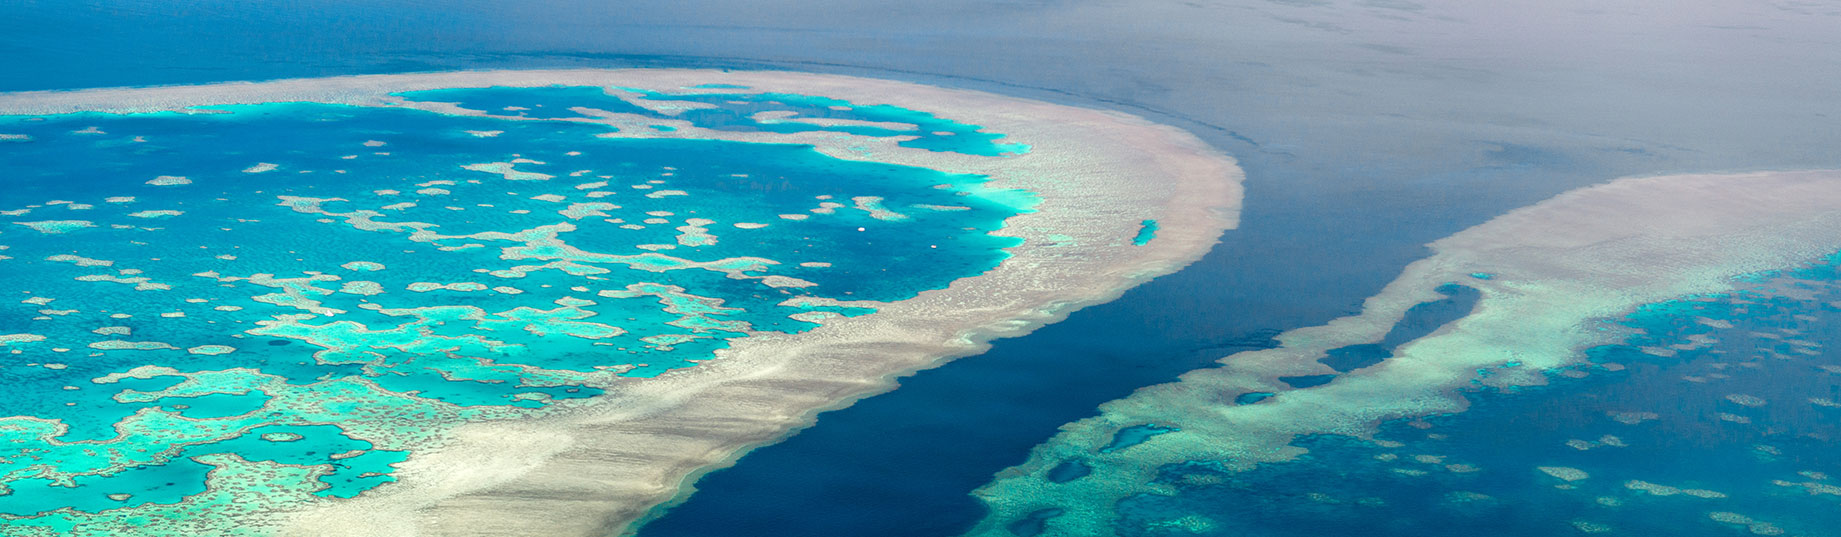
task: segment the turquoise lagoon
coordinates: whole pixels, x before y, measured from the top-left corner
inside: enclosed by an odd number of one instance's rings
[[[563,409],[623,377],[650,377],[696,364],[750,333],[800,333],[828,316],[854,316],[997,266],[1017,239],[991,235],[1011,215],[1030,210],[1033,194],[982,188],[984,177],[828,157],[807,146],[701,140],[600,137],[614,127],[576,122],[582,107],[670,119],[716,130],[903,136],[902,146],[991,157],[1028,151],[980,128],[890,106],[863,107],[815,96],[724,92],[668,98],[706,104],[668,117],[590,87],[437,89],[399,94],[410,101],[443,102],[502,117],[447,115],[413,109],[273,102],[168,112],[0,117],[0,264],[6,267],[0,319],[0,374],[10,390],[0,412],[0,519],[17,531],[106,533],[110,528],[159,520],[200,520],[322,498],[348,498],[393,480],[394,465],[441,442],[443,432],[468,421],[529,417]]]

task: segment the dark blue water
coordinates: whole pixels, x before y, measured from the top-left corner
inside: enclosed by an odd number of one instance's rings
[[[1138,425],[1136,426],[1126,427],[1118,431],[1111,442],[1100,450],[1101,453],[1108,453],[1132,447],[1140,444],[1155,436],[1177,431],[1176,428],[1153,425]]]
[[[1328,350],[1319,361],[1341,373],[1377,364],[1391,357],[1393,352],[1398,346],[1430,334],[1446,324],[1469,314],[1481,295],[1476,289],[1458,284],[1446,284],[1437,289],[1445,298],[1418,304],[1408,309],[1402,319],[1377,343],[1352,345]],[[1294,378],[1281,376],[1281,380],[1297,388],[1306,387],[1285,378]]]
[[[1363,272],[1350,260],[1377,261],[1391,255],[1400,267],[1424,251],[1391,249],[1353,238],[1362,221],[1325,219],[1280,209],[1284,196],[1255,182],[1249,196],[1269,203],[1249,206],[1245,224],[1195,266],[1131,290],[1118,301],[1085,309],[1023,338],[998,341],[989,352],[905,379],[897,390],[821,416],[818,425],[783,442],[751,452],[734,467],[704,476],[695,495],[640,530],[642,537],[785,536],[834,535],[938,536],[964,532],[982,516],[983,508],[967,495],[998,471],[1021,462],[1028,449],[1054,433],[1061,424],[1091,416],[1099,403],[1122,397],[1141,386],[1174,380],[1175,376],[1235,352],[1273,346],[1274,328],[1357,313],[1362,294],[1375,292],[1394,276]],[[1442,212],[1370,213],[1370,219],[1424,219],[1415,224],[1436,227],[1435,220],[1466,218],[1458,207]],[[1327,247],[1311,246],[1304,238],[1342,237]],[[1327,200],[1294,199],[1291,207],[1319,205]],[[1296,265],[1319,268],[1308,274],[1296,274]]]

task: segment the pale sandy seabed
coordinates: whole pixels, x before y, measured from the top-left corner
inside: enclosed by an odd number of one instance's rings
[[[1738,275],[1797,266],[1841,250],[1841,170],[1627,178],[1568,192],[1429,244],[1435,254],[1406,267],[1399,277],[1365,302],[1361,314],[1280,334],[1278,348],[1240,353],[1221,359],[1221,367],[1187,373],[1178,382],[1148,387],[1102,406],[1102,415],[1065,426],[1060,434],[1035,449],[1026,463],[1002,472],[976,493],[993,511],[971,534],[1010,537],[1007,525],[1049,508],[1062,510],[1046,524],[1045,536],[1111,535],[1117,501],[1139,493],[1170,493],[1151,483],[1162,466],[1192,461],[1221,461],[1230,472],[1294,458],[1306,451],[1289,443],[1300,435],[1339,434],[1370,439],[1382,421],[1459,412],[1468,404],[1457,392],[1475,382],[1496,387],[1544,383],[1543,371],[1580,362],[1585,348],[1619,341],[1625,336],[1592,321],[1619,317],[1642,305],[1690,295],[1732,291]],[[1481,292],[1472,313],[1404,346],[1379,364],[1340,375],[1328,385],[1293,390],[1277,377],[1336,373],[1318,360],[1333,348],[1378,342],[1416,304],[1441,298],[1436,289],[1447,282],[1459,282]],[[1146,424],[1177,428],[1131,447],[1102,454],[1120,429]],[[1080,460],[1092,467],[1090,475],[1058,484],[1047,479],[1048,469],[1064,460]],[[1233,405],[1238,395],[1257,392],[1277,394],[1257,404]]]
[[[989,187],[1025,189],[1042,197],[1036,211],[1012,217],[998,234],[1025,239],[997,269],[900,302],[876,304],[877,314],[825,320],[819,329],[795,335],[762,334],[739,341],[713,361],[651,379],[619,379],[583,409],[553,418],[471,424],[462,428],[440,449],[415,455],[396,473],[400,480],[346,501],[327,500],[299,512],[275,513],[282,534],[303,536],[600,535],[620,532],[690,492],[690,483],[705,472],[728,465],[751,447],[773,442],[812,422],[816,414],[892,388],[897,377],[982,351],[991,339],[1020,335],[1199,259],[1238,218],[1241,173],[1231,160],[1185,132],[1123,114],[893,81],[783,72],[728,72],[689,70],[565,70],[386,75],[179,87],[0,94],[0,113],[46,114],[79,111],[151,111],[226,104],[307,101],[372,106],[410,106],[441,113],[481,115],[438,103],[406,103],[388,93],[426,89],[508,86],[582,85],[639,88],[672,93],[700,84],[733,84],[750,89],[721,91],[794,93],[843,99],[858,105],[890,104],[984,127],[1032,148],[1021,156],[983,157],[899,147],[899,140],[820,132],[789,134],[714,131],[632,115],[586,109],[592,121],[622,128],[609,137],[690,138],[809,144],[836,158],[884,162],[991,176]],[[1147,218],[1160,222],[1157,239],[1138,247],[1128,241]],[[643,127],[654,123],[679,127],[670,133]]]

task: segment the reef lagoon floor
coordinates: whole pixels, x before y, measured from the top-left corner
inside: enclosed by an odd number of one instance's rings
[[[989,340],[1023,334],[1200,258],[1238,218],[1241,175],[1234,162],[1185,132],[1121,114],[900,82],[802,73],[646,69],[459,72],[0,95],[0,165],[8,179],[0,238],[13,310],[0,320],[5,376],[15,390],[0,425],[10,444],[0,511],[9,535],[213,534],[286,535],[588,535],[616,533],[688,494],[697,477],[811,423],[815,414],[894,387],[897,377],[981,351]]]

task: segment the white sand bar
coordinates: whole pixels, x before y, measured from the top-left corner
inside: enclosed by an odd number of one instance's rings
[[[687,493],[699,475],[729,464],[752,447],[774,442],[812,423],[816,414],[895,387],[895,378],[984,350],[991,339],[1021,335],[1083,306],[1109,301],[1136,284],[1180,268],[1202,256],[1238,218],[1241,173],[1232,160],[1185,132],[1119,113],[892,81],[784,72],[727,72],[692,70],[564,70],[385,75],[178,87],[0,94],[0,112],[45,114],[88,110],[132,112],[221,104],[302,101],[417,108],[447,114],[486,115],[438,103],[405,103],[390,92],[445,88],[568,85],[617,86],[680,93],[697,84],[740,84],[752,92],[781,92],[840,98],[861,106],[891,104],[981,126],[1033,149],[1021,156],[985,157],[899,147],[898,140],[820,132],[788,134],[712,131],[682,124],[676,132],[632,127],[659,123],[643,116],[607,112],[575,120],[623,127],[607,137],[705,138],[737,141],[811,144],[827,155],[991,176],[990,187],[1028,189],[1043,198],[1037,211],[1013,217],[998,234],[1025,238],[999,267],[905,301],[878,305],[878,314],[825,320],[822,327],[796,335],[761,335],[740,341],[717,360],[650,379],[623,379],[605,385],[607,394],[568,414],[535,420],[473,424],[462,428],[442,448],[413,455],[396,474],[400,479],[349,501],[324,501],[303,512],[276,515],[283,535],[307,536],[617,535]],[[1129,240],[1146,218],[1161,223],[1157,240],[1133,247]],[[1074,237],[1077,248],[1050,248],[1054,234]]]
[[[1841,170],[1629,178],[1568,192],[1429,244],[1435,255],[1409,265],[1356,315],[1280,334],[1278,348],[1240,353],[1221,359],[1222,367],[1185,373],[1178,382],[1148,387],[1102,406],[1099,416],[1064,426],[1060,434],[1035,449],[1026,463],[1006,470],[976,493],[992,510],[972,535],[1009,537],[1006,525],[1040,509],[1063,508],[1065,513],[1048,521],[1045,536],[1112,535],[1115,501],[1144,491],[1162,465],[1192,461],[1225,461],[1230,471],[1291,459],[1305,451],[1288,443],[1301,434],[1338,434],[1369,437],[1381,421],[1463,411],[1467,402],[1457,394],[1474,380],[1493,386],[1540,384],[1543,370],[1579,363],[1583,349],[1620,340],[1625,335],[1594,321],[1620,317],[1641,305],[1695,294],[1733,291],[1736,275],[1797,266],[1841,250]],[[1291,389],[1277,377],[1336,373],[1317,361],[1333,348],[1378,342],[1416,304],[1441,298],[1436,289],[1449,281],[1477,288],[1481,296],[1470,314],[1395,350],[1394,357],[1313,388]],[[1099,454],[1121,428],[1148,423],[1180,428],[1126,449]],[[1047,469],[1076,456],[1094,468],[1090,475],[1061,484],[1046,479]],[[1257,404],[1233,405],[1236,396],[1256,391],[1277,394]],[[1491,369],[1490,377],[1479,379],[1479,368]]]

